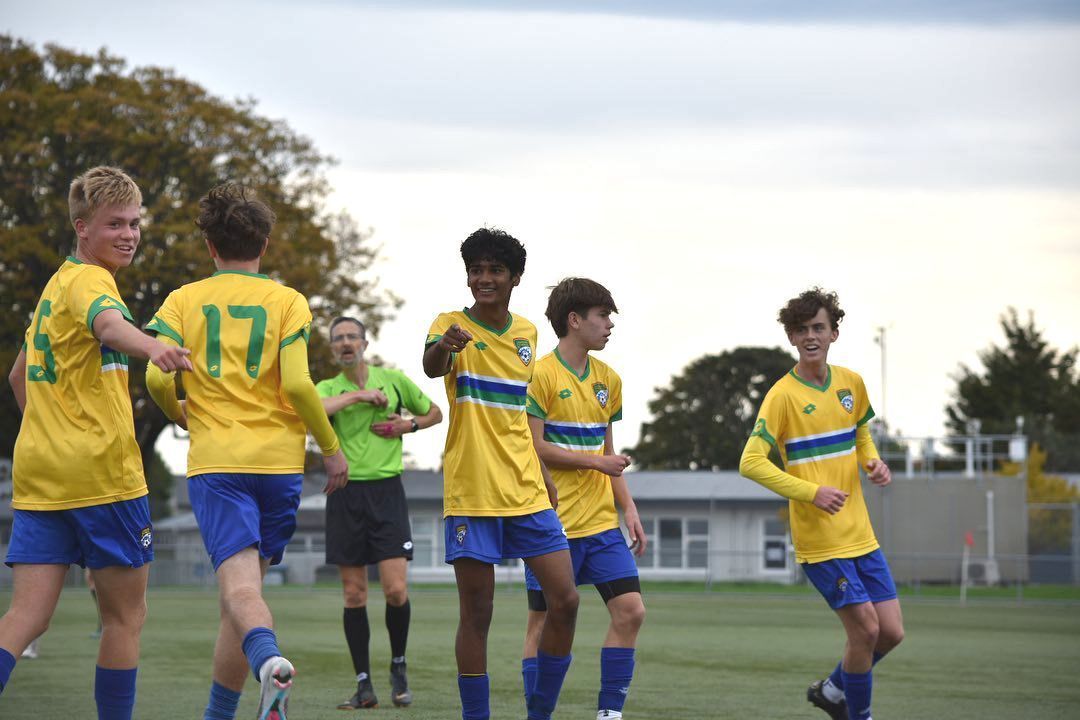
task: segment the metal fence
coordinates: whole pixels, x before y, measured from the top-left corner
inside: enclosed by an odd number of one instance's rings
[[[778,588],[807,583],[790,547],[782,560],[775,555],[756,552],[709,552],[705,567],[640,568],[641,578],[646,581],[679,583],[680,589],[699,587],[705,592],[746,583],[775,583]],[[1029,589],[1048,585],[1080,587],[1080,553],[1049,553],[999,556],[992,559],[972,556],[968,570],[968,586],[1010,588],[1021,600]],[[941,595],[942,588],[959,588],[962,574],[962,554],[954,553],[887,554],[889,563],[905,595]],[[150,587],[178,586],[212,588],[216,585],[214,573],[202,547],[193,545],[157,545],[150,571]],[[289,547],[282,564],[271,568],[266,581],[268,585],[312,586],[318,584],[337,584],[337,568],[325,564],[323,550],[317,543],[306,542]],[[453,570],[449,565],[431,567],[410,566],[410,583],[454,583]],[[523,583],[525,566],[519,561],[507,561],[496,569],[497,583],[513,585]],[[82,571],[73,566],[65,583],[72,588],[86,585]],[[11,569],[0,565],[0,591],[11,589]],[[1077,514],[1076,506],[1068,506],[1071,521]],[[947,576],[942,573],[942,566],[950,568]]]

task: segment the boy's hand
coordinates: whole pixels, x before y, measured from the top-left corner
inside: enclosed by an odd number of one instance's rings
[[[624,520],[631,540],[630,549],[635,556],[640,557],[644,554],[647,544],[647,537],[644,531],[638,514],[635,507],[624,511]]]
[[[604,474],[609,476],[616,477],[621,476],[624,470],[631,462],[630,456],[615,454],[610,455],[602,455],[596,457],[596,465],[595,469]]]
[[[348,464],[342,451],[339,449],[334,455],[328,456],[324,456],[324,466],[327,477],[327,482],[323,492],[328,495],[335,491],[344,487],[348,481]]]
[[[819,508],[830,514],[834,514],[842,508],[849,494],[832,486],[819,486],[813,500],[813,504]]]
[[[356,391],[356,397],[358,402],[368,403],[380,408],[384,408],[388,405],[388,400],[385,394],[380,390],[360,390]]]
[[[879,459],[875,458],[868,461],[865,467],[871,482],[882,487],[888,485],[891,481],[891,472],[886,463]]]
[[[458,353],[462,351],[468,343],[473,339],[471,334],[455,323],[449,327],[436,344],[441,348],[452,353]]]
[[[149,361],[153,363],[164,372],[173,372],[178,370],[187,371],[192,371],[193,367],[188,357],[191,351],[185,348],[153,341],[153,346],[148,353]]]

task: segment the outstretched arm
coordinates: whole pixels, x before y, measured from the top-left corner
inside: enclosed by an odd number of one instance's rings
[[[93,334],[102,344],[131,356],[146,359],[166,372],[181,370],[191,371],[193,368],[188,357],[191,351],[173,344],[168,345],[139,330],[130,323],[118,309],[107,309],[98,313],[93,322]]]

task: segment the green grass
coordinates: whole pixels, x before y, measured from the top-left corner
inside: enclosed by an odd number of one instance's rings
[[[787,595],[773,587],[726,586],[711,593],[646,588],[648,616],[639,646],[638,668],[626,710],[628,718],[826,718],[804,701],[805,685],[830,670],[842,648],[841,627],[821,601],[808,593]],[[1077,718],[1080,697],[1080,612],[1066,604],[975,603],[963,609],[954,602],[906,602],[907,641],[875,671],[874,709],[876,718],[949,718],[953,720],[996,718]],[[140,671],[137,718],[201,718],[209,685],[210,661],[217,617],[216,595],[206,590],[152,589]],[[0,701],[1,718],[93,718],[92,683],[96,643],[88,635],[94,624],[93,607],[84,589],[67,589],[51,628],[42,641],[40,659],[20,662]],[[299,720],[348,717],[333,707],[353,691],[352,674],[340,628],[341,605],[336,588],[275,588],[268,591],[283,648],[299,669],[291,716]],[[457,601],[450,589],[414,588],[409,660],[415,703],[409,710],[379,709],[375,715],[424,720],[459,718],[453,651]],[[523,591],[499,587],[489,647],[493,717],[523,718],[520,684],[520,651],[525,608]],[[596,593],[584,590],[573,664],[555,718],[594,718],[599,648],[608,619]],[[373,622],[372,654],[377,692],[388,701],[388,648],[377,589],[370,611]],[[257,699],[254,681],[248,683],[238,717],[253,718]]]

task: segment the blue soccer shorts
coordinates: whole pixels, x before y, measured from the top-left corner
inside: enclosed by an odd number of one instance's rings
[[[215,571],[225,560],[248,547],[256,546],[261,556],[270,559],[271,566],[280,563],[285,549],[295,530],[297,510],[301,496],[303,476],[299,474],[268,474],[208,473],[189,477],[188,484],[190,501],[207,551]]]
[[[127,567],[136,568],[153,561],[153,539],[148,498],[144,496],[134,499],[73,509],[49,511],[15,510],[6,564],[75,564],[92,569],[111,567]]]
[[[486,563],[497,564],[504,559],[515,559],[532,557],[568,549],[568,543],[561,523],[555,511],[550,508],[529,515],[498,517],[447,516],[444,523],[445,537],[445,562],[451,564],[462,558],[472,558]]]
[[[574,575],[576,585],[597,585],[611,581],[625,578],[638,577],[638,569],[633,557],[620,530],[615,528],[589,536],[568,540]],[[532,571],[526,566],[525,575],[527,590],[541,591],[541,586]]]
[[[882,550],[878,549],[868,554],[854,558],[834,559],[816,563],[802,563],[803,571],[832,609],[836,610],[847,605],[869,602],[881,602],[897,598],[897,591]]]

